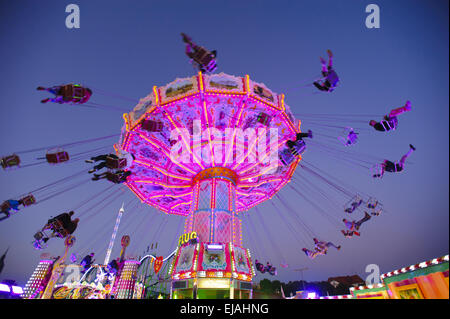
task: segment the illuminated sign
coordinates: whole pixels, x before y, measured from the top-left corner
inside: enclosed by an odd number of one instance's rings
[[[178,245],[180,246],[189,242],[189,241],[197,238],[197,234],[195,231],[193,232],[186,233],[180,236],[179,239]]]
[[[210,251],[222,251],[224,248],[224,246],[219,244],[208,244],[207,246],[207,250]]]
[[[203,278],[198,280],[198,288],[203,288],[228,289],[230,288],[230,279],[216,279],[218,278],[211,279],[207,278]]]

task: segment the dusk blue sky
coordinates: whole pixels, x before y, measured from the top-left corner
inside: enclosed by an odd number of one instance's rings
[[[341,244],[342,249],[309,261],[301,250],[303,243],[312,249],[313,243],[300,227],[291,232],[271,203],[264,203],[244,216],[244,243],[258,260],[271,262],[280,269],[277,277],[258,274],[255,281],[267,278],[285,281],[300,279],[300,273],[293,270],[305,267],[304,279],[310,281],[324,280],[333,276],[358,274],[364,279],[366,265],[377,264],[382,273],[448,254],[449,236],[449,116],[448,1],[427,0],[389,1],[282,1],[30,1],[0,1],[0,84],[1,100],[0,155],[53,145],[57,145],[120,133],[123,121],[121,112],[68,105],[41,104],[40,100],[49,95],[44,92],[36,91],[36,87],[76,82],[93,88],[92,102],[120,107],[131,110],[136,103],[111,96],[99,94],[100,90],[137,100],[149,94],[154,85],[161,86],[178,78],[191,76],[196,73],[185,55],[180,32],[185,32],[200,44],[218,51],[218,71],[240,76],[247,75],[277,92],[286,94],[286,102],[295,113],[382,115],[410,100],[413,110],[400,116],[398,130],[387,133],[378,132],[361,123],[360,139],[352,151],[398,161],[412,143],[418,150],[411,156],[403,173],[385,175],[381,180],[372,179],[367,169],[338,161],[310,146],[302,157],[361,192],[375,197],[383,203],[386,212],[363,225],[360,238],[346,239],[329,219],[287,186],[280,192],[281,196],[319,238]],[[127,188],[114,186],[98,199],[114,191],[123,195],[113,201],[114,195],[97,206],[93,200],[78,211],[81,221],[75,234],[77,241],[71,252],[82,254],[95,251],[97,263],[103,261],[118,210],[122,202],[128,203],[118,234],[113,256],[120,252],[120,237],[125,234],[132,235],[128,254],[139,256],[151,242],[159,242],[157,254],[165,256],[172,251],[181,232],[180,217],[165,215],[141,204]],[[52,240],[44,252],[32,248],[33,234],[42,227],[49,217],[77,207],[86,199],[110,186],[107,181],[89,182],[44,202],[24,209],[7,220],[0,222],[0,254],[10,247],[0,279],[13,279],[24,286],[45,251],[55,256],[63,253],[62,240]],[[13,198],[90,167],[82,160],[54,166],[43,164],[0,173],[0,200]],[[326,49],[334,51],[334,66],[341,79],[339,87],[332,93],[313,94],[315,89],[303,85],[320,74],[319,56],[326,56]],[[78,30],[65,28],[66,6],[72,2],[80,6],[81,26]],[[381,9],[380,29],[365,28],[366,6],[375,2]],[[339,221],[344,217],[342,198],[334,197],[339,204],[334,208],[312,192],[311,199]],[[72,149],[76,153],[115,143],[115,138]],[[298,168],[293,180],[305,179],[321,188],[327,188]],[[35,153],[23,154],[23,165],[35,163]],[[275,198],[273,204],[286,216],[285,207]],[[315,128],[302,117],[302,129]],[[88,180],[87,172],[72,183]],[[285,269],[278,267],[283,259],[290,265]],[[260,217],[270,229],[268,235],[261,224]],[[313,142],[330,143],[315,136]]]

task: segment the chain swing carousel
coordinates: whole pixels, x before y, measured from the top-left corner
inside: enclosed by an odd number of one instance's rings
[[[141,100],[131,113],[124,114],[125,123],[118,147],[135,156],[126,184],[142,202],[152,206],[165,213],[185,216],[184,234],[181,238],[169,271],[173,280],[171,294],[172,298],[251,298],[251,282],[254,275],[250,251],[242,246],[242,236],[241,213],[271,198],[285,185],[289,182],[301,158],[301,154],[293,152],[286,144],[287,140],[295,141],[300,129],[300,122],[294,118],[288,106],[284,104],[284,96],[276,94],[262,84],[253,82],[248,76],[238,77],[222,73],[210,75],[199,73],[194,77],[179,79],[161,88],[154,87],[153,92]]]

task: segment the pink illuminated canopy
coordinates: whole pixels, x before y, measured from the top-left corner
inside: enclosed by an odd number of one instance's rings
[[[286,140],[295,139],[296,133],[300,132],[300,121],[296,120],[284,102],[284,96],[273,92],[263,84],[251,81],[248,76],[242,77],[231,76],[223,73],[206,75],[200,73],[190,78],[177,79],[163,87],[154,87],[153,92],[141,100],[130,113],[124,115],[125,123],[118,146],[136,157],[130,169],[132,173],[126,184],[140,200],[166,213],[187,216],[192,207],[194,185],[198,174],[209,167],[224,167],[234,172],[236,177],[222,176],[227,180],[232,181],[236,188],[236,212],[244,211],[269,199],[290,180],[301,158],[300,155],[288,165],[284,165],[278,158],[278,152],[285,148]]]

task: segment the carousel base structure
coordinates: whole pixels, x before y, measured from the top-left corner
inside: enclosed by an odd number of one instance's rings
[[[197,243],[195,244],[187,244],[180,246],[175,257],[172,272],[172,282],[170,296],[171,299],[252,299],[252,278],[254,274],[249,250],[229,243]]]

